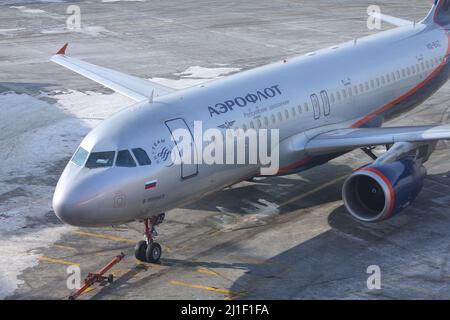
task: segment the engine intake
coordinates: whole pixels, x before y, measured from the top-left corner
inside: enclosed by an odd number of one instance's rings
[[[345,205],[350,214],[356,219],[365,222],[377,222],[387,219],[400,212],[411,204],[423,187],[423,183],[426,173],[426,169],[412,157],[398,160],[390,163],[379,165],[372,164],[359,169],[352,174],[344,183],[342,194]]]

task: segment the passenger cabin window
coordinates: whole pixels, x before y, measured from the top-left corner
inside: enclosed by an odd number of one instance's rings
[[[91,153],[87,161],[85,166],[88,168],[94,168],[111,167],[113,164],[115,155],[115,151],[108,151],[106,152],[97,152]]]
[[[121,167],[136,167],[136,164],[134,160],[131,155],[131,153],[127,150],[122,150],[118,152],[118,153],[116,161],[116,166]]]
[[[146,151],[141,148],[133,148],[132,151],[139,165],[142,166],[151,165],[151,161]]]
[[[80,147],[79,147],[73,156],[71,160],[73,163],[81,167],[83,167],[84,164],[89,154],[86,150]]]

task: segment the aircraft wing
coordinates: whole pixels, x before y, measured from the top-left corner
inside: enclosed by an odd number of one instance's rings
[[[420,142],[450,139],[450,125],[433,125],[429,126],[394,127],[376,128],[339,129],[320,134],[308,141],[305,147],[306,154],[313,156],[351,150],[363,147],[390,144],[398,142]]]
[[[154,96],[161,96],[175,91],[176,90],[147,80],[95,65],[73,58],[66,56],[65,52],[69,44],[65,44],[50,60],[83,76],[103,85],[104,86],[112,90],[120,93],[136,101],[142,101],[150,99]]]
[[[369,13],[369,15],[375,18],[380,20],[391,24],[399,27],[407,25],[411,25],[415,23],[412,21],[407,20],[395,17],[377,12],[372,12],[374,13]]]

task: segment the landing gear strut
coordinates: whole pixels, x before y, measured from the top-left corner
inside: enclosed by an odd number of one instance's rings
[[[144,219],[146,240],[139,241],[135,247],[135,257],[140,261],[153,263],[157,263],[160,259],[162,251],[161,246],[155,241],[158,235],[156,231],[155,226],[161,224],[165,218],[165,214],[161,213],[160,215],[149,218]]]

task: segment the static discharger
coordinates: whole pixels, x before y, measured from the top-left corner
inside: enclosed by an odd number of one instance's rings
[[[83,286],[76,292],[69,296],[68,300],[74,300],[78,297],[90,287],[96,283],[103,283],[105,282],[112,283],[115,277],[111,274],[107,276],[104,276],[105,273],[109,271],[112,267],[121,261],[125,257],[124,253],[122,253],[113,258],[109,263],[96,273],[89,273],[87,277],[85,278]]]

